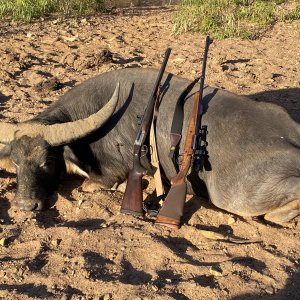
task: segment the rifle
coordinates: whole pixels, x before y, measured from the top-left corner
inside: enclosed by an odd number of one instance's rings
[[[160,84],[163,75],[171,52],[171,48],[167,48],[165,52],[164,59],[157,77],[152,93],[149,99],[148,103],[141,120],[141,124],[136,138],[134,144],[134,150],[133,167],[130,171],[128,175],[127,183],[122,203],[121,210],[122,213],[130,214],[135,215],[143,215],[143,199],[142,182],[142,178],[146,173],[146,168],[142,165],[140,160],[145,140],[147,136],[152,122],[153,114],[154,109],[159,96]]]
[[[204,56],[203,60],[202,73],[200,79],[200,85],[199,89],[194,96],[194,103],[185,142],[180,169],[177,175],[171,179],[171,187],[162,207],[159,212],[156,219],[157,224],[169,227],[173,229],[178,229],[180,226],[180,220],[183,214],[183,210],[185,202],[187,190],[186,176],[191,166],[194,167],[194,161],[197,160],[197,169],[201,169],[202,165],[203,155],[205,151],[203,148],[203,141],[206,136],[200,136],[206,134],[206,128],[201,126],[201,104],[203,96],[204,83],[206,66],[208,49],[211,42],[209,35],[206,38]]]

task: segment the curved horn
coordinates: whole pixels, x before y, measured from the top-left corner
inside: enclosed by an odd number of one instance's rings
[[[8,144],[14,140],[17,135],[26,135],[31,136],[42,135],[49,144],[56,146],[69,143],[85,136],[101,127],[104,122],[108,120],[113,113],[116,107],[118,101],[120,85],[118,82],[115,90],[109,102],[101,109],[96,113],[84,119],[78,120],[77,121],[48,125],[37,123],[28,122],[15,124],[5,123],[0,123],[0,143],[4,144]]]
[[[79,120],[71,122],[62,123],[45,126],[44,134],[44,138],[50,145],[54,146],[58,146],[63,144],[67,144],[71,142],[81,138],[87,135],[101,127],[112,115],[116,107],[118,101],[119,95],[120,83],[118,82],[114,92],[111,98],[107,104],[101,109],[97,112],[84,119]]]

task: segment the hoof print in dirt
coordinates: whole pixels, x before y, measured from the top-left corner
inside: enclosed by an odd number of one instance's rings
[[[61,61],[64,64],[66,64],[78,71],[80,71],[97,67],[101,67],[103,64],[112,63],[113,61],[113,53],[106,49],[103,49],[103,50],[99,52],[86,54],[83,56],[79,56],[73,53],[71,53],[63,57]]]
[[[40,93],[44,92],[48,92],[57,90],[61,89],[63,85],[62,84],[56,77],[54,77],[47,80],[43,81],[39,83],[34,86],[34,90]]]

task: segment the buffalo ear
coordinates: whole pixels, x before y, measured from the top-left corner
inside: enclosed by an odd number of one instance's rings
[[[16,168],[12,161],[10,157],[11,152],[11,148],[10,145],[5,145],[0,151],[0,168],[6,170],[7,172],[14,173],[16,172]]]

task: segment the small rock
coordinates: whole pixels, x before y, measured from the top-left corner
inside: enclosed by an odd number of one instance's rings
[[[155,285],[151,285],[151,289],[155,292],[159,291],[158,290],[158,287]]]
[[[7,244],[7,239],[5,238],[1,238],[0,241],[0,246],[6,246]]]
[[[231,225],[235,223],[236,221],[237,220],[233,217],[229,217],[227,223],[229,225]]]
[[[171,279],[167,278],[166,277],[166,282],[169,283],[173,282],[172,281]]]
[[[77,40],[78,38],[78,34],[70,37],[68,36],[62,36],[61,38],[65,41],[69,42],[73,42]]]
[[[104,300],[108,300],[112,299],[112,298],[111,294],[107,294],[103,295],[100,299]]]
[[[266,287],[265,290],[266,293],[272,295],[274,294],[274,289],[271,285],[270,287]]]
[[[186,60],[186,58],[184,58],[178,57],[180,58],[173,59],[173,61],[172,62],[176,64],[177,62],[179,64],[185,62]]]
[[[210,273],[214,276],[219,277],[223,276],[223,271],[220,266],[216,265],[217,266],[211,266],[210,269]]]
[[[59,245],[60,241],[61,240],[55,239],[53,240],[51,240],[50,244],[51,242],[51,246],[52,244],[55,248],[56,247]]]

